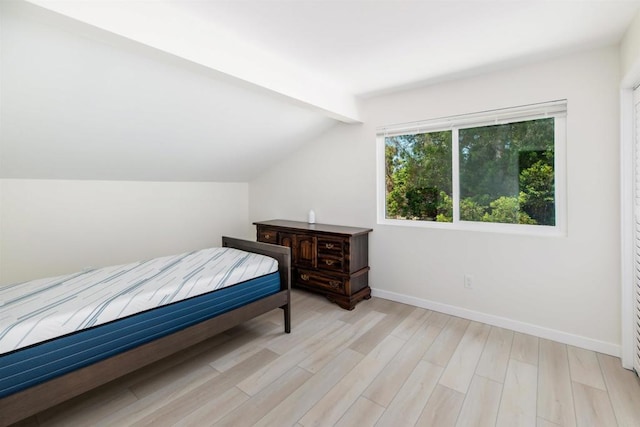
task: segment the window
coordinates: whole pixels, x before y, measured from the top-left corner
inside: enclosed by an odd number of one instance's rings
[[[557,234],[564,231],[564,162],[566,101],[547,103],[387,127],[378,129],[378,146],[384,176],[379,183],[379,222],[385,224],[411,225]]]
[[[445,221],[451,217],[452,171],[452,131],[407,134],[389,137],[385,138],[385,157],[386,212],[387,218],[432,221]]]

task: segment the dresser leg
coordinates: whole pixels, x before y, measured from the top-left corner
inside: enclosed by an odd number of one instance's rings
[[[371,298],[371,290],[367,285],[367,287],[357,292],[350,296],[339,295],[333,294],[325,294],[328,300],[338,305],[342,308],[348,310],[353,310],[357,303],[365,299],[367,300]]]
[[[355,302],[353,302],[347,297],[342,296],[338,297],[330,294],[325,294],[325,297],[331,302],[336,304],[340,307],[347,310],[352,311],[355,307]]]

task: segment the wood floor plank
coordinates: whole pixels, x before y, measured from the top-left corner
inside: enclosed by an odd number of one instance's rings
[[[372,310],[382,312],[386,314],[396,315],[397,314],[408,309],[410,311],[415,307],[385,299],[381,298],[373,298],[367,302],[369,302],[368,310]]]
[[[455,426],[456,422],[464,401],[465,395],[456,391],[438,384],[429,399],[420,417],[416,423],[416,426],[425,427],[431,427],[435,426],[442,427],[451,427]]]
[[[221,372],[225,371],[260,351],[265,343],[284,334],[282,327],[269,322],[259,323],[252,322],[237,327],[230,331],[231,339],[225,341],[214,347],[209,351],[200,355],[201,359],[206,357],[207,363],[212,367]],[[257,347],[255,352],[245,352],[246,348]],[[215,362],[221,369],[216,369]]]
[[[342,315],[338,317],[338,320],[348,323],[354,323],[361,319],[368,312],[372,311],[385,312],[382,310],[376,310],[376,304],[378,300],[382,300],[379,298],[373,297],[369,300],[366,300],[358,303],[357,308],[353,310],[342,310]]]
[[[278,329],[282,332],[282,326],[278,327],[278,324],[273,322],[269,321],[255,319],[251,319],[239,325],[233,327],[224,332],[226,334],[233,339],[240,336],[245,336],[249,334],[253,335],[255,337],[260,337],[262,333],[268,333],[269,331]]]
[[[361,319],[367,312],[374,311],[380,312],[386,314],[393,314],[402,309],[405,304],[389,303],[391,301],[380,298],[372,297],[371,299],[362,301],[358,304],[356,309],[352,310],[341,310],[342,315],[338,317],[338,320],[348,323],[354,323]]]
[[[536,366],[513,359],[510,359],[505,379],[501,401],[496,424],[499,427],[535,427],[537,422],[537,411],[536,407],[538,374]]]
[[[339,421],[335,425],[335,427],[351,427],[355,426],[362,427],[371,427],[375,426],[378,420],[384,411],[385,408],[361,396],[349,409]]]
[[[229,352],[222,357],[212,360],[209,365],[221,373],[230,369],[264,349],[264,345],[257,339],[229,350]]]
[[[635,426],[639,425],[640,415],[640,381],[634,372],[622,368],[621,363],[619,358],[598,353],[597,357],[603,373],[606,385],[614,412],[619,426]]]
[[[318,426],[332,426],[340,419],[379,373],[384,369],[406,342],[406,341],[389,334],[372,352],[367,355],[326,394],[311,408],[299,422],[305,427]]]
[[[209,364],[218,371],[223,372],[227,370],[268,346],[270,350],[280,354],[290,348],[303,338],[309,335],[310,331],[307,330],[307,325],[313,325],[318,329],[323,325],[318,325],[321,314],[314,311],[309,310],[297,316],[298,320],[297,326],[290,334],[284,333],[281,325],[278,325],[274,328],[261,331],[255,327],[249,332],[228,343],[223,347],[225,352],[217,354]]]
[[[423,323],[398,354],[394,358],[386,369],[378,375],[368,388],[364,391],[363,396],[384,407],[388,406],[427,350],[441,331],[438,327],[425,323]]]
[[[160,372],[156,375],[134,383],[128,387],[135,396],[140,399],[152,394],[156,393],[163,388],[168,387],[179,387],[198,377],[204,379],[212,378],[214,376],[219,375],[217,371],[207,364],[208,356],[206,355],[199,357],[190,359],[169,369]]]
[[[270,411],[306,382],[313,375],[302,368],[294,367],[273,383],[248,400],[240,406],[217,422],[215,427],[227,427],[250,426],[256,423]]]
[[[418,307],[415,307],[409,314],[405,319],[401,321],[398,325],[390,334],[405,340],[408,340],[427,319],[432,313],[431,311]]]
[[[479,360],[490,332],[491,326],[476,322],[471,322],[451,358],[440,380],[440,384],[460,392],[466,394],[472,380]]]
[[[276,359],[278,355],[264,348],[262,351],[237,365],[234,368],[222,373],[198,387],[172,401],[170,405],[165,405],[142,418],[137,424],[142,425],[156,425],[160,423],[168,423],[172,424],[189,414],[193,413],[211,401],[217,402],[224,395],[224,400],[228,397],[225,393],[237,384],[261,368],[264,364]]]
[[[432,325],[440,328],[444,328],[447,323],[452,319],[452,316],[446,314],[433,311],[432,313],[427,320],[428,323]]]
[[[104,417],[108,414],[122,409],[135,402],[138,398],[129,390],[121,386],[114,387],[110,385],[106,385],[62,404],[54,408],[43,412],[37,416],[37,421],[35,425],[39,425],[51,427],[75,426],[82,427],[87,427],[91,426],[95,423],[95,419],[99,419]]]
[[[567,346],[570,371],[571,380],[591,387],[606,391],[606,387],[595,352],[571,346]]]
[[[449,320],[443,328],[441,333],[425,355],[423,359],[443,367],[446,367],[452,355],[455,351],[471,321],[457,317],[450,317]]]
[[[538,417],[536,427],[561,427],[559,424],[553,423],[540,417]]]
[[[330,325],[336,323],[336,318],[339,312],[337,310],[331,313],[318,313],[314,311],[307,312],[311,315],[301,323],[296,325],[290,334],[282,334],[274,339],[267,342],[265,346],[271,350],[279,354],[283,354],[309,337],[326,328]]]
[[[265,363],[263,367],[238,384],[238,388],[251,396],[256,394],[289,370],[315,352],[321,350],[323,342],[322,339],[341,329],[347,328],[350,326],[342,322],[334,322],[322,330],[311,336],[279,357],[273,360],[269,363]]]
[[[219,373],[206,364],[198,369],[191,370],[188,374],[181,377],[177,377],[174,381],[163,384],[155,391],[140,398],[128,405],[117,410],[111,411],[104,416],[94,420],[94,425],[106,425],[131,424],[143,417],[150,414],[166,405],[170,405],[184,395],[210,381],[219,375]]]
[[[271,323],[275,325],[279,325],[283,328],[283,314],[274,310],[263,314],[250,320],[254,321],[266,323],[266,322]],[[292,312],[292,321],[294,316]]]
[[[380,341],[392,331],[402,319],[412,311],[412,307],[404,304],[399,304],[398,307],[393,310],[390,309],[385,317],[372,328],[364,334],[357,340],[348,347],[363,354],[367,354],[380,343]]]
[[[443,368],[439,366],[423,360],[421,360],[385,411],[377,424],[380,427],[394,427],[400,424],[400,420],[402,425],[413,425],[419,418],[425,406],[437,384],[439,379],[443,372]]]
[[[235,387],[223,392],[215,390],[212,398],[205,400],[200,406],[185,414],[181,414],[175,419],[170,420],[173,425],[184,427],[211,425],[247,401],[250,397]],[[164,418],[153,422],[154,425],[159,425],[169,420]]]
[[[492,327],[481,357],[476,368],[476,374],[480,375],[495,381],[503,383],[504,381],[510,356],[513,338],[513,332],[499,327]]]
[[[515,332],[511,352],[510,358],[537,366],[538,365],[539,349],[539,338],[526,334]]]
[[[364,355],[350,349],[346,349],[329,365],[319,372],[315,374],[306,382],[270,411],[261,419],[256,423],[256,427],[289,426],[297,423],[300,418],[305,414],[328,392],[364,358]]]
[[[387,315],[375,311],[371,311],[354,323],[342,328],[335,333],[324,337],[319,349],[311,354],[297,365],[313,373],[318,372],[338,354],[366,333]]]
[[[110,415],[99,423],[104,425],[143,424],[150,424],[179,419],[180,414],[187,414],[193,411],[210,399],[214,399],[216,395],[228,390],[263,366],[278,357],[278,355],[264,348],[261,352],[242,362],[232,369],[208,378],[201,375],[194,378],[185,385],[175,384],[169,389],[164,388],[137,401],[133,405],[129,405],[124,411],[119,411]]]
[[[188,363],[197,358],[207,364],[209,360],[218,347],[230,340],[232,336],[225,332],[195,345],[169,357],[165,358],[139,370],[133,372],[115,381],[126,387],[131,387],[136,384],[140,384],[161,375],[166,371],[170,369],[174,369],[176,366]],[[201,364],[195,363],[199,366]]]
[[[477,375],[474,375],[470,386],[459,415],[456,425],[460,427],[475,427],[494,426],[496,422],[502,391],[502,384]]]
[[[537,412],[538,416],[546,420],[566,426],[575,426],[576,422],[569,368],[567,350],[566,345],[544,339],[540,339],[539,346],[538,384]]]
[[[606,391],[599,389],[574,381],[573,386],[574,399],[578,426],[616,426],[617,422],[609,397]]]
[[[292,289],[291,295],[296,296],[292,301],[292,315],[296,315],[301,312],[308,311],[313,311],[321,314],[332,313],[340,313],[341,316],[346,312],[341,309],[335,304],[329,301],[325,296],[317,294],[311,293],[296,289]],[[305,294],[301,298],[296,297],[301,294]]]

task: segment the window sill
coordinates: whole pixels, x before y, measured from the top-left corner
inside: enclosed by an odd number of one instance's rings
[[[423,228],[459,231],[486,232],[500,234],[508,234],[547,237],[567,237],[567,232],[559,226],[549,226],[516,224],[492,223],[464,221],[453,223],[429,221],[399,220],[378,218],[377,225]]]

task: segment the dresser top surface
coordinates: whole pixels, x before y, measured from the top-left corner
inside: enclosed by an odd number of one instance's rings
[[[354,236],[368,233],[373,230],[369,228],[352,227],[336,225],[315,223],[311,224],[305,222],[285,220],[276,219],[276,220],[263,221],[253,222],[254,225],[270,226],[284,228],[294,230],[298,230],[320,232],[335,234]]]

